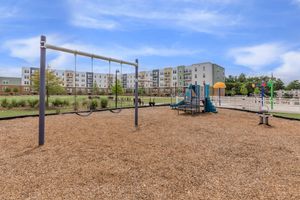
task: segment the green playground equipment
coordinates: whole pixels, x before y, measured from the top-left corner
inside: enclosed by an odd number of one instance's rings
[[[217,113],[216,107],[215,107],[210,99],[210,86],[209,84],[205,84],[205,96],[204,107],[204,111],[206,112],[210,112]]]
[[[181,101],[175,104],[171,104],[170,107],[173,109],[177,109],[179,114],[179,110],[180,111],[188,112],[192,114],[201,112],[201,105],[200,107],[201,101],[203,104],[204,110],[203,108],[202,112],[211,112],[215,113],[217,112],[215,107],[209,97],[209,85],[204,85],[204,94],[202,98],[201,97],[201,89],[200,85],[196,85],[190,84],[188,88],[186,88],[185,93],[184,100]]]

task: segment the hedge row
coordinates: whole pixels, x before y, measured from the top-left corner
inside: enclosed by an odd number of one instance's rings
[[[5,98],[1,101],[0,102],[0,107],[8,109],[24,107],[36,108],[39,104],[39,100],[37,99],[26,99],[28,100],[23,99],[17,100],[15,99],[9,100]],[[106,108],[108,105],[108,99],[106,98],[103,98],[99,99],[93,99],[90,101],[85,99],[80,102],[77,102],[77,107],[81,105],[80,104],[84,107],[88,107],[91,109],[95,109],[100,106],[102,107],[100,108]],[[63,100],[59,98],[57,98],[50,102],[50,106],[56,108],[63,107],[67,107],[71,105],[70,101],[68,100]],[[72,107],[73,106],[76,104],[72,103]]]

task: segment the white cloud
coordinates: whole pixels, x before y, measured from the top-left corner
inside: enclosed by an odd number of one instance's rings
[[[116,45],[108,47],[104,47],[100,48],[95,46],[90,45],[76,44],[62,44],[63,47],[75,50],[78,50],[95,54],[102,55],[119,59],[131,61],[134,61],[135,58],[151,56],[171,57],[178,56],[184,56],[194,55],[200,53],[200,51],[193,50],[181,48],[177,48],[169,47],[171,48],[161,47],[157,47],[143,46],[134,48],[130,48]],[[69,69],[73,69],[74,63],[74,56],[70,54],[62,53],[60,52],[57,57],[56,57],[49,62],[50,65],[57,69],[64,69],[67,67],[72,67]],[[90,69],[89,62],[85,63],[86,69]]]
[[[300,80],[300,51],[290,51],[286,53],[284,53],[281,57],[282,61],[282,65],[278,67],[274,70],[274,75],[281,78],[286,82],[293,80]]]
[[[228,55],[234,59],[235,64],[244,66],[252,69],[253,70],[259,70],[267,65],[271,64],[279,60],[280,60],[280,55],[285,52],[285,47],[277,43],[264,43],[266,44],[262,44],[254,46],[242,47],[236,48],[229,50]]]
[[[184,28],[195,31],[219,34],[224,33],[227,29],[240,23],[240,16],[233,16],[217,10],[213,10],[205,9],[202,3],[208,3],[223,4],[218,0],[210,1],[198,1],[190,0],[182,6],[182,2],[176,0],[168,1],[156,1],[152,2],[143,0],[140,1],[132,0],[127,1],[126,4],[118,0],[106,1],[96,1],[90,2],[79,0],[75,1],[69,1],[71,12],[71,24],[82,27],[98,29],[110,29],[128,28],[128,23],[135,27],[140,24],[145,25],[150,24],[156,26],[180,28]],[[226,0],[225,4],[235,1],[236,0]],[[216,30],[222,27],[222,31]],[[125,23],[126,27],[121,26]],[[192,4],[198,4],[196,6]]]
[[[3,48],[8,50],[11,57],[13,57],[21,59],[25,61],[29,64],[36,64],[37,61],[40,55],[40,36],[35,36],[37,37],[33,37],[22,39],[18,39],[10,40],[6,41],[2,47]],[[51,35],[47,37],[48,42],[49,41],[59,41],[59,37],[54,35]]]
[[[117,45],[103,46],[99,47],[94,45],[84,44],[77,41],[74,43],[68,42],[57,35],[51,35],[47,37],[47,42],[55,45],[75,50],[79,50],[85,52],[89,52],[94,54],[103,55],[108,57],[112,57],[125,60],[133,60],[140,57],[155,56],[167,57],[195,55],[201,52],[198,50],[194,50],[178,47],[170,47],[152,46],[144,45],[142,46],[128,47]],[[9,40],[1,47],[5,49],[3,50],[8,50],[11,57],[18,58],[24,61],[24,65],[37,66],[39,65],[40,49],[40,36],[33,37],[20,39]],[[67,53],[48,50],[47,53],[47,62],[55,69],[74,69],[74,55]],[[84,68],[88,70],[90,69],[89,59],[85,59],[85,60],[81,66],[82,70]]]
[[[76,26],[86,28],[101,29],[105,29],[110,30],[114,29],[119,25],[115,21],[102,19],[101,20],[78,14],[77,16],[76,14],[72,20],[72,24]]]

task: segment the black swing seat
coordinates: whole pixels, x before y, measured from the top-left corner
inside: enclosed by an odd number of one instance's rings
[[[149,101],[149,106],[151,107],[155,106],[155,102],[153,102]]]
[[[112,113],[119,113],[123,110],[121,108],[117,108],[115,109],[110,109],[109,111]]]

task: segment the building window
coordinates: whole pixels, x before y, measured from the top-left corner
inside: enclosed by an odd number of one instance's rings
[[[195,78],[197,78],[197,74],[195,74]]]
[[[205,78],[205,72],[203,75],[203,78]]]
[[[197,72],[197,67],[195,67],[195,72]]]
[[[205,71],[205,66],[203,66],[203,71]]]
[[[9,81],[7,80],[3,80],[2,83],[4,85],[8,85],[9,83]]]

